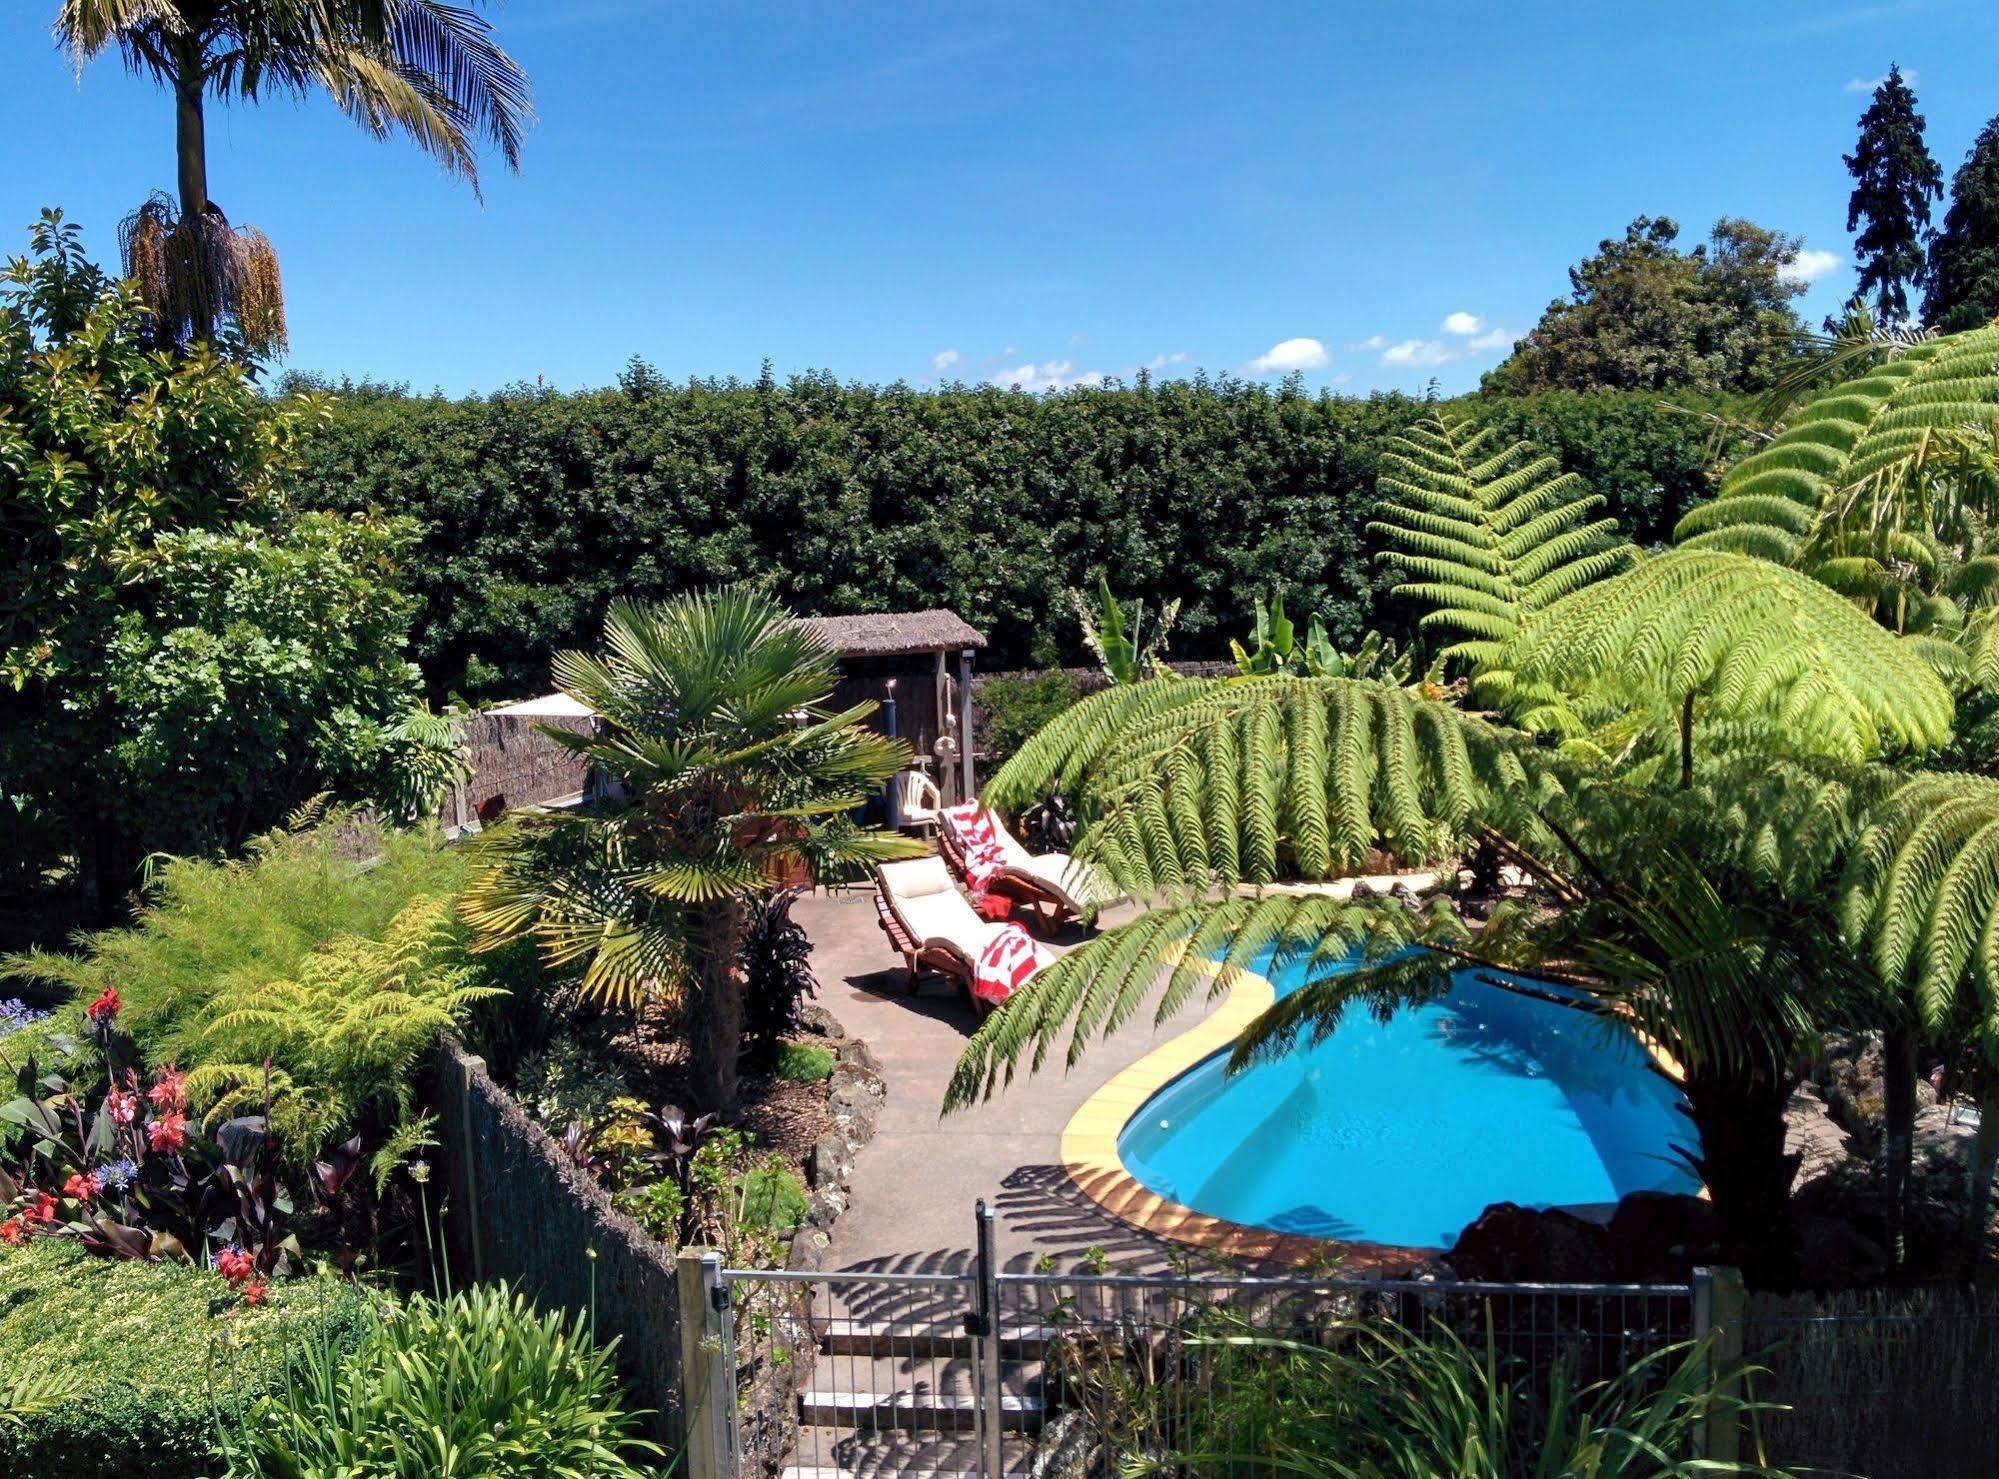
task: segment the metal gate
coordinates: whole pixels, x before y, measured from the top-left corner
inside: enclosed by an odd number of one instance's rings
[[[1028,1473],[1040,1450],[1160,1454],[1213,1420],[1216,1402],[1245,1400],[1212,1356],[1217,1328],[1315,1340],[1358,1321],[1390,1320],[1413,1330],[1444,1326],[1493,1349],[1514,1369],[1547,1371],[1561,1361],[1583,1378],[1617,1373],[1644,1355],[1711,1327],[1710,1285],[1528,1285],[1365,1280],[1303,1274],[1271,1277],[1003,1271],[996,1256],[994,1214],[980,1203],[973,1251],[960,1267],[831,1273],[725,1269],[716,1254],[682,1264],[682,1344],[689,1479],[739,1479],[768,1474],[805,1479],[912,1475],[935,1479],[994,1479]]]

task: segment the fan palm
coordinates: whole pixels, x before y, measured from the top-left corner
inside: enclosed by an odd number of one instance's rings
[[[461,905],[480,949],[532,934],[553,969],[580,969],[583,995],[624,1006],[662,995],[683,1005],[694,1092],[710,1108],[734,1101],[743,1017],[739,961],[746,905],[801,867],[814,872],[921,852],[914,840],[860,830],[848,817],[908,760],[908,748],[865,727],[872,703],[835,712],[826,706],[840,674],[833,652],[771,600],[748,587],[729,587],[650,606],[616,603],[607,616],[602,657],[564,651],[553,663],[556,686],[599,716],[595,733],[547,732],[623,789],[622,797],[576,814],[528,816],[487,844],[491,857]]]
[[[255,102],[278,93],[297,97],[322,87],[350,117],[377,138],[401,132],[477,190],[477,144],[483,139],[515,169],[532,110],[528,78],[494,41],[487,22],[471,8],[438,0],[62,0],[54,29],[79,65],[115,47],[129,68],[172,90],[176,109],[177,199],[157,195],[128,219],[123,234],[127,275],[136,280],[162,331],[178,340],[212,336],[229,321],[252,354],[283,350],[286,341],[276,258],[260,232],[232,228],[209,194],[204,110],[209,97]]]

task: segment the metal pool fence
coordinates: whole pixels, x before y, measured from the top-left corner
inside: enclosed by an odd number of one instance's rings
[[[964,1269],[921,1273],[807,1273],[724,1269],[716,1255],[683,1255],[681,1321],[689,1479],[919,1475],[977,1479],[1042,1472],[1116,1474],[1121,1460],[1163,1453],[1214,1428],[1222,1411],[1240,1434],[1285,1399],[1282,1375],[1234,1357],[1231,1335],[1250,1331],[1311,1347],[1377,1321],[1431,1333],[1443,1327],[1496,1358],[1508,1375],[1538,1383],[1560,1367],[1585,1383],[1619,1374],[1647,1355],[1722,1322],[1730,1281],[1667,1285],[1447,1284],[1331,1277],[1003,1272],[995,1255],[992,1212],[980,1205],[975,1250]]]

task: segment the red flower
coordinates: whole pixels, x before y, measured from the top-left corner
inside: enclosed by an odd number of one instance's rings
[[[120,1011],[121,1005],[119,994],[115,986],[108,986],[86,1009],[86,1016],[94,1023],[103,1023],[108,1021]]]
[[[215,1268],[224,1279],[233,1284],[240,1284],[255,1272],[255,1261],[249,1254],[233,1244],[222,1248],[215,1254]]]
[[[98,1195],[102,1189],[102,1183],[95,1171],[87,1174],[73,1174],[66,1181],[63,1189],[65,1195],[80,1201],[87,1200]]]
[[[156,1082],[148,1091],[148,1097],[152,1104],[161,1109],[179,1110],[184,1107],[183,1083],[187,1074],[175,1070],[170,1064],[156,1071]]]
[[[178,1111],[157,1116],[146,1125],[148,1145],[153,1152],[178,1151],[184,1147],[188,1138],[185,1126],[186,1116]]]
[[[46,1224],[54,1222],[56,1217],[57,1199],[49,1193],[37,1191],[33,1194],[33,1204],[26,1215],[30,1218]]]
[[[246,1305],[255,1306],[261,1304],[268,1291],[268,1284],[261,1280],[253,1280],[243,1285],[242,1294]]]
[[[0,1222],[0,1241],[9,1244],[20,1244],[26,1235],[26,1230],[20,1217],[12,1217]]]
[[[129,1126],[133,1124],[137,1115],[138,1097],[136,1093],[112,1089],[107,1095],[106,1103],[113,1123],[119,1126]]]

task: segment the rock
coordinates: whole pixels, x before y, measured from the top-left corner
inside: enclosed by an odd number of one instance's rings
[[[866,1041],[858,1038],[850,1038],[841,1041],[835,1052],[837,1062],[855,1065],[879,1076],[881,1072],[881,1064]]]
[[[877,1071],[854,1062],[838,1062],[828,1080],[828,1107],[836,1117],[866,1115],[871,1121],[885,1095],[885,1082]]]
[[[795,1271],[815,1272],[823,1267],[825,1256],[830,1246],[830,1240],[825,1231],[815,1225],[808,1225],[793,1238],[786,1265],[788,1269]]]
[[[845,1190],[837,1187],[829,1187],[815,1192],[808,1202],[807,1224],[814,1229],[829,1230],[849,1205],[849,1197]]]
[[[799,1014],[800,1027],[806,1032],[835,1042],[846,1038],[845,1028],[829,1010],[816,1004],[807,1004]]]
[[[1647,1191],[1629,1194],[1619,1202],[1608,1228],[1609,1249],[1616,1267],[1617,1278],[1633,1282],[1678,1282],[1686,1280],[1695,1266],[1720,1262],[1719,1230],[1712,1203],[1690,1195]]]
[[[1887,1249],[1844,1217],[1806,1214],[1796,1217],[1799,1246],[1799,1281],[1802,1287],[1817,1289],[1848,1289],[1878,1284],[1889,1274],[1892,1265]]]
[[[1608,1282],[1615,1274],[1606,1229],[1561,1210],[1533,1211],[1506,1201],[1488,1206],[1461,1234],[1443,1258],[1464,1279],[1503,1282]]]
[[[805,1164],[807,1182],[815,1189],[843,1187],[851,1177],[853,1169],[851,1145],[837,1127],[821,1135],[808,1153]]]

